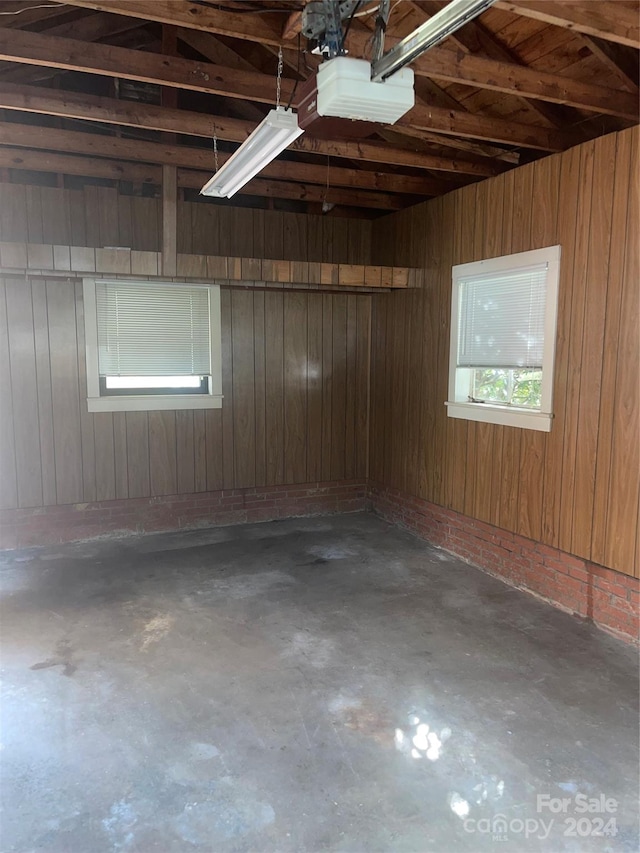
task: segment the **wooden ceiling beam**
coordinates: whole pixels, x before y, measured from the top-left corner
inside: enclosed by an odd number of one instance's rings
[[[476,54],[484,57],[502,62],[508,62],[523,66],[525,65],[515,52],[502,43],[500,39],[483,25],[479,18],[466,23],[462,28],[450,36],[451,41],[466,53]],[[565,115],[568,111],[566,107],[539,101],[528,100],[517,96],[520,103],[524,103],[527,108],[555,127],[563,127],[572,125],[578,118],[577,114]],[[438,0],[411,0],[412,4],[418,11],[425,12],[430,16],[436,14],[446,6],[446,2]]]
[[[640,49],[640,30],[637,11],[620,3],[602,0],[596,2],[557,0],[498,0],[495,5],[499,8],[517,15],[528,17],[543,22],[632,47]]]
[[[70,37],[76,40],[93,42],[103,38],[107,38],[137,29],[142,23],[134,19],[103,13],[87,14],[82,19],[55,25],[47,29],[46,35],[65,37]],[[0,79],[16,82],[36,82],[55,76],[58,70],[43,66],[33,66],[29,67],[16,63],[7,63],[0,70],[2,75]]]
[[[11,148],[0,147],[0,168],[43,172],[115,180],[128,181],[133,183],[160,186],[162,182],[162,167],[121,161]],[[251,195],[322,203],[327,195],[325,187],[293,182],[259,179],[255,179],[238,191],[242,195]],[[384,193],[353,189],[331,188],[329,192],[330,200],[335,204],[371,209],[396,210],[405,206],[401,198]],[[177,174],[178,186],[186,188],[199,189],[211,175],[207,172],[201,172],[178,168]]]
[[[45,3],[38,3],[30,7],[25,7],[23,2],[16,3],[3,0],[2,11],[7,13],[0,18],[0,27],[8,29],[36,25],[44,21],[59,17],[68,15],[71,10],[66,4],[54,5],[49,5]]]
[[[263,99],[271,103],[275,95],[272,78],[257,72],[234,70],[170,56],[150,54],[99,44],[79,43],[74,40],[42,36],[38,34],[13,32],[9,43],[17,37],[23,37],[22,45],[31,44],[32,50],[22,50],[19,61],[26,61],[24,55],[32,56],[35,43],[41,56],[45,45],[50,51],[52,42],[67,54],[51,58],[48,64],[69,69],[106,73],[111,76],[177,86],[180,80],[187,88],[226,95],[239,92],[249,99]],[[482,157],[453,158],[410,151],[387,144],[366,141],[322,140],[305,135],[292,144],[292,149],[311,153],[415,168],[428,169],[480,176],[492,176],[503,170],[499,164]],[[283,101],[293,91],[292,80],[283,81]],[[4,57],[7,52],[0,47],[0,56]],[[193,82],[191,75],[198,80]]]
[[[612,72],[618,77],[623,84],[631,88],[634,93],[638,91],[640,80],[640,59],[638,51],[625,45],[618,44],[598,38],[594,36],[583,35],[583,40],[592,53]]]
[[[182,110],[177,110],[146,104],[60,90],[0,82],[0,108],[60,117],[78,119],[169,132],[175,132],[205,138],[216,136],[221,140],[242,143],[256,126],[251,121]],[[393,192],[392,185],[397,182],[398,192],[427,193],[427,182],[422,178],[398,175],[389,179],[389,190]],[[469,154],[483,153],[474,148],[472,143],[449,136],[432,136],[431,140],[436,144],[470,145]],[[428,125],[429,108],[416,110],[416,122],[426,125],[415,134],[429,134]],[[293,150],[308,152],[304,146],[318,144],[303,136],[297,143]],[[496,155],[508,162],[517,162],[517,158],[507,152],[498,153],[501,149],[494,149]],[[352,169],[346,186],[352,184],[358,172]],[[454,123],[452,127],[464,132],[465,128]],[[443,181],[437,193],[441,192],[446,185]]]
[[[635,121],[639,113],[637,99],[631,94],[509,62],[500,62],[471,54],[463,54],[443,49],[439,50],[433,49],[420,56],[412,65],[415,73],[454,83],[500,92],[505,94],[570,106],[592,112],[623,117]]]
[[[90,44],[36,34],[12,32],[12,38],[4,41],[0,32],[0,56],[15,58],[18,53],[21,62],[34,66],[47,65],[108,76],[179,87],[249,101],[273,104],[276,98],[271,76],[251,71],[173,57],[168,57],[100,44]],[[574,133],[557,132],[551,129],[441,108],[418,106],[400,120],[399,125],[515,146],[550,151],[564,150],[580,141]],[[288,100],[293,91],[293,81],[285,78],[282,82],[282,100]]]
[[[428,51],[411,64],[416,74],[524,97],[572,106],[594,112],[615,115],[634,120],[638,117],[638,105],[633,95],[521,66],[470,55],[461,55],[445,48],[437,47]],[[146,19],[222,34],[235,38],[257,41],[278,46],[281,42],[281,33],[277,27],[271,26],[265,15],[238,14],[176,0],[157,0],[143,5],[133,0],[70,0],[73,5],[137,17],[144,11]],[[346,43],[353,56],[367,56],[370,33],[352,27]],[[389,37],[386,41],[389,48],[399,40]]]
[[[516,147],[523,147],[546,151],[560,151],[565,150],[583,141],[583,136],[572,130],[563,131],[499,119],[488,116],[428,106],[416,106],[397,123],[401,126],[405,124],[415,128],[446,135],[450,135],[499,143]]]
[[[74,152],[86,156],[108,157],[141,162],[205,170],[209,178],[215,170],[215,158],[211,149],[207,149],[128,139],[112,136],[6,122],[2,127],[2,143],[14,147],[34,147],[61,152]],[[424,178],[331,166],[329,176],[331,185],[370,190],[427,196],[439,195],[454,187],[450,184],[428,177]],[[300,182],[325,186],[327,179],[327,166],[276,159],[260,173],[267,178]],[[220,152],[218,158],[221,165],[232,155]],[[131,103],[131,107],[141,109],[143,105]]]

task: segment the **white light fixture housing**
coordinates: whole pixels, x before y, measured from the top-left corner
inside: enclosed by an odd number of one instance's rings
[[[395,74],[382,85],[371,81],[371,67],[368,61],[351,57],[339,56],[328,61],[319,66],[317,74],[317,111],[320,116],[330,116],[388,124],[393,124],[415,105],[414,74],[413,69],[405,68]]]
[[[305,131],[299,127],[297,114],[292,109],[278,108],[270,111],[266,117],[200,191],[202,195],[219,198],[225,197],[230,198],[273,160],[298,137]]]

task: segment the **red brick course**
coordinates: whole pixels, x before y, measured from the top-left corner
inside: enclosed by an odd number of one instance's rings
[[[410,530],[419,536],[512,585],[527,591],[562,609],[592,621],[602,628],[627,641],[638,643],[640,639],[639,605],[640,601],[640,580],[587,561],[554,548],[528,539],[396,490],[370,483],[368,488],[370,504],[375,512],[388,521]]]
[[[628,641],[639,642],[640,583],[636,579],[393,489],[358,481],[334,481],[108,501],[56,506],[0,510],[0,549],[56,544],[99,537],[255,522],[296,517],[360,511],[371,508],[384,518],[411,531],[512,585],[530,592],[562,609],[591,620],[606,630]]]
[[[325,482],[227,490],[212,492],[95,502],[67,505],[0,510],[0,549],[10,549],[75,541],[103,536],[164,531],[197,527],[257,522],[291,517],[359,511],[366,508],[366,484],[362,481]]]

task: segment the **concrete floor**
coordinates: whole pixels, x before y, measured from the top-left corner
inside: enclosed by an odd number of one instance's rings
[[[612,851],[637,849],[637,658],[634,651],[590,626],[517,591],[369,515],[362,514],[141,537],[11,553],[0,556],[3,587],[2,666],[4,681],[1,768],[1,850],[99,853],[103,851],[363,851]],[[537,809],[537,794],[564,799],[564,813]],[[580,792],[600,811],[581,813]],[[602,812],[601,794],[616,801],[614,811]],[[591,836],[616,824],[616,836]]]

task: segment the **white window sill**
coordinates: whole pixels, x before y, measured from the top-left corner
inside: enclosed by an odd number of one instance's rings
[[[551,414],[508,407],[498,406],[484,403],[454,402],[446,402],[448,417],[535,430],[549,432],[553,418]]]
[[[131,412],[152,411],[217,409],[222,407],[222,395],[196,394],[192,395],[182,394],[178,395],[108,396],[87,398],[88,412]]]

